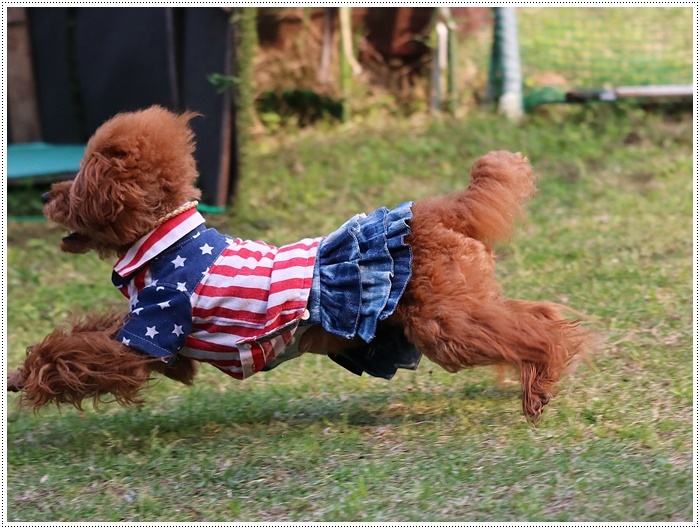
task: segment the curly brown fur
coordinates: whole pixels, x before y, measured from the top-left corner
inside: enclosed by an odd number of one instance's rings
[[[418,201],[413,208],[410,236],[406,238],[413,251],[413,275],[392,319],[402,325],[409,340],[430,359],[451,373],[475,365],[512,366],[518,371],[522,387],[522,407],[528,418],[537,419],[575,355],[581,352],[588,337],[575,321],[564,318],[565,307],[553,303],[516,300],[504,296],[494,274],[494,258],[491,245],[510,237],[518,220],[524,219],[524,205],[535,192],[535,178],[526,157],[506,152],[493,152],[477,160],[472,167],[470,185],[460,193]],[[45,200],[45,215],[73,232],[61,242],[63,250],[79,254],[94,248],[101,256],[122,255],[135,241],[158,225],[158,219],[200,194],[194,186],[197,175],[193,154],[193,135],[188,123],[194,114],[175,115],[157,106],[143,111],[118,115],[101,127],[90,140],[76,180],[55,184]],[[86,397],[97,404],[109,395],[122,405],[139,404],[141,390],[155,372],[191,384],[196,370],[193,361],[179,357],[172,367],[150,358],[113,340],[123,321],[119,313],[73,321],[70,328],[58,328],[41,343],[29,349],[25,364],[8,376],[8,388],[23,391],[22,402],[38,408],[50,403],[80,405]],[[300,345],[307,350],[320,353],[336,353],[357,345],[316,327],[303,334]]]
[[[44,213],[47,218],[64,226],[72,233],[61,241],[61,248],[67,252],[80,254],[94,249],[102,257],[120,255],[137,240],[156,226],[160,218],[189,200],[199,198],[200,192],[194,185],[198,175],[194,158],[194,135],[188,123],[196,114],[188,112],[178,115],[157,106],[138,112],[119,114],[101,126],[89,141],[78,173],[74,181],[55,183],[45,199]],[[71,404],[80,409],[83,399],[92,399],[95,406],[109,395],[120,404],[129,406],[141,403],[140,391],[155,372],[190,385],[197,371],[195,361],[179,356],[171,366],[142,354],[117,342],[114,337],[123,323],[123,314],[113,313],[71,321],[68,327],[59,327],[37,345],[28,348],[26,360],[20,368],[8,374],[8,390],[22,392],[21,403],[38,409],[48,404]]]
[[[508,364],[519,370],[523,387],[523,409],[526,415],[534,419],[538,418],[570,361],[583,347],[587,335],[574,322],[564,318],[558,305],[545,302],[530,302],[505,298],[495,277],[493,251],[485,242],[494,242],[511,234],[515,220],[522,217],[524,203],[535,190],[529,163],[519,155],[505,152],[494,152],[477,160],[472,169],[472,182],[461,194],[418,201],[414,206],[409,241],[413,251],[413,275],[397,310],[397,318],[404,325],[408,339],[431,360],[452,373],[475,365]]]
[[[89,141],[78,174],[74,180],[53,185],[44,210],[45,216],[74,232],[61,243],[65,252],[82,253],[95,249],[102,257],[118,255],[155,226],[158,219],[189,200],[200,196],[200,191],[193,185],[198,175],[194,158],[194,135],[187,123],[197,114],[189,113],[177,115],[157,106],[135,113],[119,114],[101,126]]]
[[[143,403],[139,393],[151,377],[151,372],[156,371],[187,384],[191,384],[196,370],[191,360],[182,358],[173,366],[168,367],[162,362],[139,353],[117,342],[114,337],[123,323],[123,314],[113,313],[101,315],[90,315],[81,320],[73,319],[68,327],[58,327],[41,342],[28,348],[26,361],[15,371],[8,374],[8,389],[22,391],[20,403],[37,410],[49,404],[70,404],[81,410],[83,400],[91,398],[95,407],[110,394],[111,399],[126,407]]]
[[[414,217],[422,217],[432,224],[441,224],[465,236],[490,244],[505,240],[510,237],[518,221],[525,219],[525,206],[528,200],[536,191],[536,178],[528,161],[519,153],[512,153],[505,151],[495,151],[476,159],[471,168],[471,180],[469,185],[464,191],[446,196],[426,198],[414,204]]]

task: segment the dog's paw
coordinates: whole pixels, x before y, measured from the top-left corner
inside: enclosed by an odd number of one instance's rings
[[[544,408],[549,402],[552,396],[548,394],[539,394],[541,395],[536,395],[532,402],[530,402],[525,406],[524,404],[524,412],[527,417],[532,423],[533,425],[538,422],[541,417]]]

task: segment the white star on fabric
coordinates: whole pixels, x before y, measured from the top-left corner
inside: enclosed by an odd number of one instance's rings
[[[233,244],[234,240],[230,238],[226,238],[225,240],[226,242],[229,246]]]
[[[156,279],[151,281],[150,286],[156,286],[158,282],[158,279]]]
[[[176,325],[174,325],[174,329],[172,332],[172,333],[177,335],[178,337],[184,333],[182,330],[182,326]]]
[[[131,297],[130,303],[132,307],[138,304],[139,302],[138,296],[137,295],[132,298]]]
[[[122,338],[122,342],[121,343],[127,346],[131,345],[130,344],[130,339],[124,338]]]
[[[177,290],[183,292],[187,292],[186,283],[182,282],[177,282]]]
[[[169,308],[170,306],[169,301],[165,301],[157,304],[159,305],[161,309]]]
[[[159,334],[159,332],[157,331],[155,326],[151,327],[147,327],[146,336],[151,337],[149,338],[154,338],[156,334]]]
[[[205,245],[199,248],[202,252],[202,255],[207,254],[212,255],[212,251],[214,248],[205,243]]]
[[[185,262],[187,258],[184,258],[178,255],[175,260],[170,261],[174,264],[175,268],[182,267],[184,267],[184,262]]]
[[[137,308],[132,311],[133,314],[139,315],[140,313],[143,309],[144,308]]]

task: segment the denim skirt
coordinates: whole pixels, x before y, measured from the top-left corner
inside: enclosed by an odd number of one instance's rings
[[[405,239],[410,232],[409,222],[412,217],[412,202],[406,202],[393,209],[381,208],[368,215],[357,215],[327,237],[320,244],[314,269],[312,289],[307,307],[310,317],[306,323],[319,324],[329,332],[348,339],[358,337],[368,344],[375,338],[378,323],[393,314],[411,276],[412,252]]]

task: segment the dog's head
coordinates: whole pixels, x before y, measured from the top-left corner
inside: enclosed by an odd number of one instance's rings
[[[194,185],[198,175],[194,155],[194,136],[188,122],[197,114],[189,113],[175,114],[161,107],[155,106],[141,111],[119,114],[99,127],[88,143],[78,174],[74,180],[54,184],[49,192],[42,196],[45,216],[69,229],[71,233],[62,240],[61,247],[65,252],[82,253],[94,249],[103,256],[120,254],[141,237],[156,227],[159,219],[188,201],[200,197],[200,192]]]

